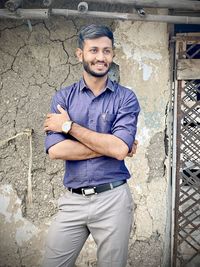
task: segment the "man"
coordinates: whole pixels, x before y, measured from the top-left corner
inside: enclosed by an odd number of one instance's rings
[[[79,47],[76,54],[84,69],[83,76],[80,81],[57,92],[52,101],[51,114],[48,114],[44,124],[44,129],[47,133],[46,142],[46,149],[51,159],[61,159],[65,161],[66,169],[64,177],[65,195],[59,199],[59,210],[48,232],[44,267],[73,267],[77,257],[86,240],[91,233],[97,245],[97,255],[98,267],[125,267],[127,261],[128,243],[132,222],[132,214],[133,206],[132,197],[126,182],[130,175],[124,163],[124,159],[127,155],[132,156],[136,148],[134,144],[138,116],[140,108],[135,94],[130,90],[109,79],[108,74],[114,55],[114,41],[113,34],[108,27],[98,25],[89,25],[81,30],[79,34]]]

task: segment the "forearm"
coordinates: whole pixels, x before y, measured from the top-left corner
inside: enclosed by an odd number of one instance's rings
[[[118,159],[118,160],[122,160],[127,156],[128,152],[128,147],[122,140],[115,136],[111,134],[98,133],[83,127],[75,123],[74,122],[71,131],[70,129],[70,134],[82,143],[93,151],[94,151],[98,154],[104,155]]]
[[[77,141],[69,140],[65,140],[56,144],[49,148],[48,152],[51,159],[71,160],[82,160],[94,158],[99,157],[103,156],[102,155],[92,150],[83,144]]]

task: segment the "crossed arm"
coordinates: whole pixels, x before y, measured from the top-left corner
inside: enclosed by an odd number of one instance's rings
[[[72,160],[82,160],[94,158],[102,156],[102,155],[92,150],[83,144],[77,141],[67,139],[65,140],[60,142],[50,147],[48,151],[50,159]]]
[[[115,158],[119,160],[123,160],[127,156],[132,156],[135,154],[137,146],[137,141],[133,144],[132,151],[128,154],[128,146],[119,138],[111,134],[105,134],[92,131],[77,124],[74,122],[72,128],[69,133],[79,141],[65,140],[58,143],[49,148],[48,152],[51,159],[74,160],[80,160],[93,158],[103,156],[107,156]],[[60,111],[60,114],[48,114],[44,124],[44,130],[47,131],[62,132],[62,125],[65,121],[70,119],[68,113],[62,107],[58,106],[58,110]]]

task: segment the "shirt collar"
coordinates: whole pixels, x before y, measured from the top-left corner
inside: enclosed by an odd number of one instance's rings
[[[106,89],[112,90],[110,91],[114,92],[115,86],[114,88],[114,84],[108,77],[107,82],[104,92]],[[83,89],[87,89],[88,88],[86,84],[85,83],[84,79],[82,77],[79,82],[79,88],[81,92]]]

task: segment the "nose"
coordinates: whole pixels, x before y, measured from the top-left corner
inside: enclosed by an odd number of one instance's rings
[[[105,56],[103,52],[104,51],[99,51],[96,55],[96,60],[100,61],[104,61],[105,60]]]

